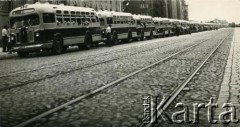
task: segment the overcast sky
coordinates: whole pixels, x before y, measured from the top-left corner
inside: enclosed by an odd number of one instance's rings
[[[221,19],[225,19],[230,22],[233,22],[240,23],[240,0],[186,0],[186,1],[189,6],[189,18],[190,20],[205,21],[210,21],[214,19],[215,18]]]

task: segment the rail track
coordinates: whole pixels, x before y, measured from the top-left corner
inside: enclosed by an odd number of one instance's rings
[[[52,64],[50,65],[37,68],[30,69],[19,71],[14,72],[2,75],[0,75],[0,78],[2,78],[15,75],[20,74],[26,73],[28,72],[32,72],[40,70],[49,68],[58,66],[71,63],[78,62],[93,58],[96,58],[100,56],[108,55],[121,52],[127,51],[141,46],[145,45],[149,45],[154,42],[150,42],[150,43],[141,44],[137,46],[129,47],[130,48],[121,49],[113,51],[109,51],[105,52],[95,55],[91,55],[78,59],[71,60],[69,61],[65,61],[57,63]],[[171,42],[170,44],[164,45],[162,46],[166,46],[172,44]],[[173,43],[175,43],[174,41]]]
[[[67,106],[71,105],[82,100],[94,95],[110,87],[116,85],[121,82],[137,74],[155,66],[167,60],[168,60],[177,55],[191,49],[200,44],[208,40],[205,40],[198,43],[185,48],[164,58],[156,62],[144,67],[129,74],[114,81],[104,85],[104,86],[98,88],[88,93],[78,97],[61,105],[54,108],[43,113],[21,123],[15,126],[16,127],[24,127],[30,125],[36,121],[42,118],[52,114],[66,107]]]
[[[163,102],[158,105],[157,104],[157,109],[155,113],[157,113],[157,118],[162,114],[160,113],[164,113],[162,112],[167,109],[177,97],[186,86],[196,75],[209,59],[212,56],[228,37],[230,37],[231,34],[229,35],[225,38],[220,41],[220,42],[211,52],[200,64],[188,77],[187,79],[186,79],[171,92],[168,97],[166,97],[164,102]],[[153,125],[151,124],[147,124],[143,123],[139,126],[142,127],[150,127]]]
[[[154,50],[168,46],[174,43],[176,42],[174,42],[163,45],[159,46],[158,46],[144,50],[128,54],[125,55],[120,57],[107,60],[106,60],[92,64],[82,67],[80,67],[76,68],[61,72],[62,73],[56,73],[51,75],[47,75],[43,77],[31,80],[28,80],[21,83],[15,84],[11,86],[3,87],[1,88],[0,86],[0,92],[3,91],[19,87],[30,84],[31,83],[38,82],[47,79],[55,77],[59,75],[62,75],[77,71],[83,69],[89,68],[95,66],[103,64],[117,60],[127,57],[142,53],[148,52],[149,51]],[[126,49],[109,52],[105,52],[101,54],[95,55],[93,55],[79,59],[63,62],[51,65],[38,68],[22,71],[17,72],[0,76],[0,79],[6,77],[8,77],[16,75],[20,75],[24,73],[30,73],[36,71],[37,71],[54,67],[71,63],[83,61],[88,59],[92,59],[96,58],[100,56],[108,55],[116,53],[121,52],[127,51],[137,47],[139,46],[135,46]]]

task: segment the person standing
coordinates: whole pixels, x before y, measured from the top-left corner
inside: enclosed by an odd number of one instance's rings
[[[112,45],[111,42],[112,44],[111,39],[111,24],[109,24],[109,25],[106,29],[107,41],[107,45],[110,46]]]
[[[2,36],[3,48],[3,52],[6,52],[7,51],[8,39],[8,33],[7,26],[4,26],[3,30],[2,28]]]

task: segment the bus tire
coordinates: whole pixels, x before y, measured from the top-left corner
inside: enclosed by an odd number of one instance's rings
[[[88,34],[86,34],[84,40],[84,46],[83,44],[84,48],[84,49],[88,50],[89,49],[92,47],[92,39],[90,35]]]
[[[24,58],[24,57],[28,57],[29,56],[29,52],[17,52],[18,56]]]
[[[140,36],[140,41],[143,41],[144,39],[144,33],[145,32],[141,31]]]
[[[118,43],[118,36],[116,32],[114,32],[113,35],[112,39],[112,43],[113,45],[117,45]]]
[[[132,33],[130,32],[129,31],[128,36],[127,42],[130,43],[132,42]]]
[[[61,37],[59,36],[55,36],[54,39],[53,43],[52,52],[54,54],[61,54],[63,51],[63,41]]]

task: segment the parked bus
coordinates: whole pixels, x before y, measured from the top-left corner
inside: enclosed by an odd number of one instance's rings
[[[10,12],[10,25],[11,39],[14,45],[12,52],[17,52],[20,57],[28,56],[29,52],[34,52],[42,50],[51,50],[54,54],[59,54],[66,50],[69,46],[74,45],[78,45],[79,47],[83,47],[87,49],[91,48],[93,42],[101,41],[101,34],[99,20],[96,13],[94,9],[90,8],[59,5],[54,5],[46,3],[45,4],[37,3],[36,4],[26,5],[17,8]]]
[[[137,35],[140,40],[144,40],[145,37],[148,37],[150,39],[154,38],[154,35],[156,35],[155,26],[154,22],[153,21],[151,16],[139,15],[133,15],[133,17],[136,27],[137,31]]]
[[[169,19],[165,18],[156,17],[154,18],[153,19],[155,26],[156,31],[156,35],[159,36],[165,37],[167,35],[169,37],[173,34],[172,27],[173,27]]]
[[[180,29],[181,33],[182,34],[191,34],[190,27],[190,25],[188,21],[184,20],[179,20],[181,25],[181,31]]]
[[[133,37],[136,37],[136,27],[134,23],[133,17],[131,13],[127,13],[110,11],[98,11],[97,13],[99,17],[100,21],[100,23],[102,34],[102,40],[105,41],[106,41],[107,37],[106,29],[110,24],[111,26],[111,35],[113,45],[118,43],[118,40],[127,40],[127,42],[131,42]]]

